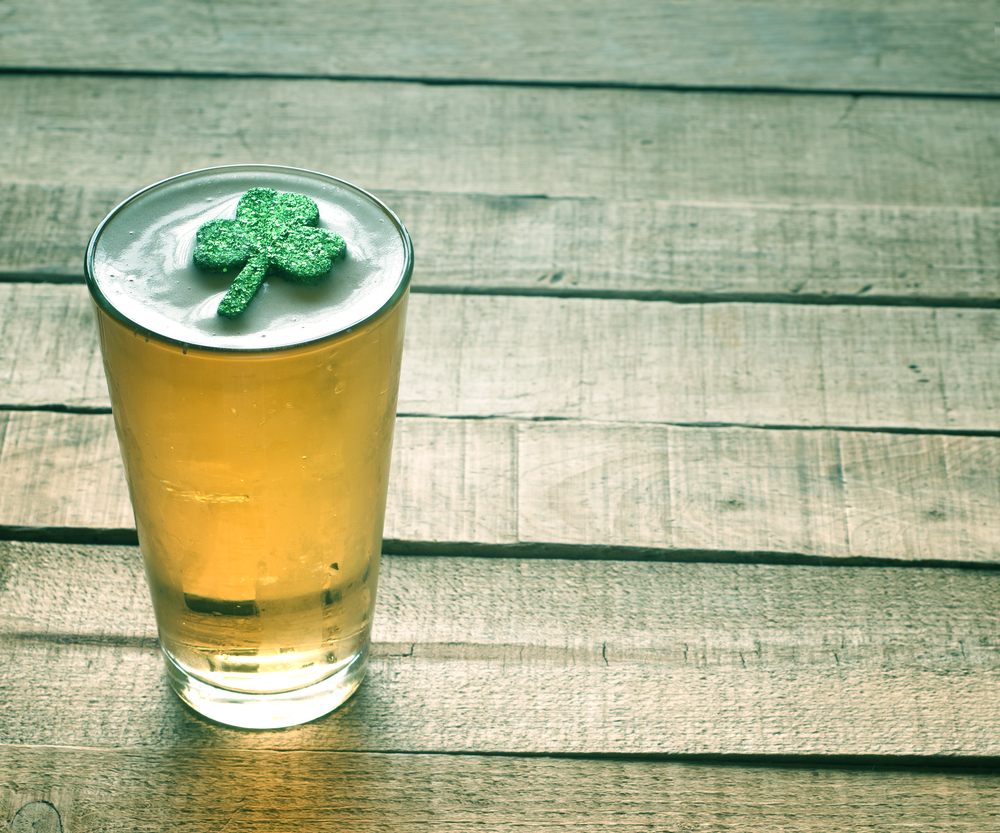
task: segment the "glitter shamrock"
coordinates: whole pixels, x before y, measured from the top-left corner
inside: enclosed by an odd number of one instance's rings
[[[241,269],[218,307],[218,314],[233,319],[243,312],[256,293],[265,277],[276,274],[294,282],[315,283],[329,272],[334,261],[342,257],[346,250],[346,242],[338,235],[316,227],[319,220],[319,208],[313,200],[303,195],[279,192],[265,188],[254,188],[243,194],[238,203],[235,220],[216,219],[202,225],[197,232],[194,260],[199,267],[216,272],[225,272],[237,266]]]

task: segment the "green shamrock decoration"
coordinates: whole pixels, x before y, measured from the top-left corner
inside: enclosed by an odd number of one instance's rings
[[[218,314],[233,319],[243,312],[256,293],[266,276],[276,274],[294,282],[315,283],[330,271],[333,262],[345,255],[346,243],[339,235],[317,228],[320,210],[313,200],[303,195],[279,192],[266,188],[255,188],[246,192],[238,202],[235,220],[215,219],[198,228],[194,258],[196,265],[210,271],[225,272],[234,267],[242,268],[218,306]]]

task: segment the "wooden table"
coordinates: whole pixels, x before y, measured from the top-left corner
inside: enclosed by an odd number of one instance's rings
[[[901,0],[875,12],[866,0],[540,4],[526,0],[243,3],[9,0],[0,7],[0,823],[2,831],[601,830],[997,831],[1000,821],[1000,87],[995,3]],[[160,178],[199,167],[247,161],[326,171],[376,191],[411,228],[416,254],[372,669],[358,694],[333,716],[293,729],[259,734],[214,726],[180,705],[163,677],[81,264],[88,234],[119,199]]]

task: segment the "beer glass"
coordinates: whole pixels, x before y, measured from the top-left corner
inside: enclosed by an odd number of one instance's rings
[[[93,234],[86,254],[86,277],[94,303],[113,414],[168,678],[179,697],[203,715],[224,724],[252,728],[282,727],[312,720],[336,708],[357,688],[366,671],[377,585],[412,254],[410,238],[398,218],[375,197],[339,179],[303,170],[256,165],[206,169],[176,176],[141,191],[113,210]],[[195,261],[203,230],[237,229],[243,194],[277,195],[275,205],[315,203],[319,214],[298,237],[300,216],[289,214],[274,240],[304,241],[340,239],[347,247],[325,275],[297,282],[282,277],[282,256],[263,246],[266,275],[244,310],[232,318],[218,313],[241,268],[206,270]]]

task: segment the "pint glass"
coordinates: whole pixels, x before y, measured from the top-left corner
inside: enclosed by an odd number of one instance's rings
[[[111,402],[161,645],[171,686],[195,711],[224,724],[253,728],[289,726],[317,718],[340,705],[358,686],[366,671],[377,585],[412,254],[409,236],[396,216],[373,196],[340,180],[317,173],[269,166],[240,166],[195,171],[155,184],[123,202],[95,231],[86,255],[86,277],[94,302]],[[260,188],[307,197],[319,207],[318,227],[340,236],[347,249],[326,275],[312,283],[293,283],[269,272],[243,313],[231,319],[216,312],[238,270],[207,272],[192,258],[200,228],[212,221],[235,218],[241,194]]]

